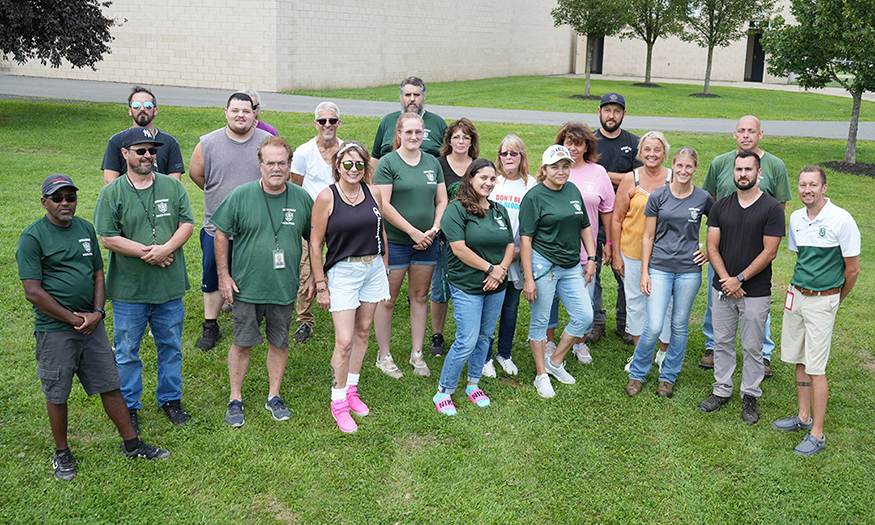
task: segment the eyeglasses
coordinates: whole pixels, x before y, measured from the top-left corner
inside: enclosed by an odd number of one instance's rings
[[[152,147],[148,148],[141,148],[129,150],[129,151],[133,151],[136,155],[141,156],[145,155],[146,151],[147,152],[154,156],[157,154],[158,148],[156,147]]]
[[[513,158],[519,157],[520,153],[515,151],[502,151],[504,152],[499,152],[499,156],[502,157],[507,157],[509,156]]]
[[[471,140],[471,137],[466,135],[458,135],[451,137],[452,142],[453,141],[466,142]]]
[[[325,126],[326,122],[330,124],[330,125],[334,125],[338,123],[340,119],[338,118],[320,118],[315,121],[320,125]]]
[[[356,161],[346,160],[341,163],[341,166],[346,170],[351,170],[355,165],[356,170],[360,171],[364,170],[365,166],[365,161]]]
[[[142,106],[146,109],[153,109],[155,105],[151,102],[132,102],[129,106],[133,109],[138,109]]]
[[[73,193],[67,194],[57,194],[57,193],[44,197],[57,204],[59,204],[65,200],[69,203],[75,203],[77,200],[77,194]]]
[[[269,168],[285,168],[289,165],[287,161],[276,161],[274,162],[263,162],[261,163]]]

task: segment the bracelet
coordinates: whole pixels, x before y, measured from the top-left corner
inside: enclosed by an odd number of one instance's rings
[[[612,246],[612,242],[610,241],[606,241],[605,244],[607,246]]]
[[[316,288],[315,292],[316,291],[318,293],[323,291],[327,291],[328,289],[327,285],[326,287],[319,289],[321,288]]]
[[[94,308],[92,312],[95,313],[100,313],[101,315],[101,320],[105,319],[106,315],[106,313],[104,309],[100,308]]]

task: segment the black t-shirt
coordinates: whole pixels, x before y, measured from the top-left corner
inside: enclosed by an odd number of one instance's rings
[[[600,158],[597,163],[603,166],[608,172],[627,173],[636,168],[640,167],[644,164],[637,158],[639,137],[625,130],[621,130],[620,134],[615,139],[604,137],[600,129],[595,132],[597,139],[597,148]]]
[[[781,237],[785,236],[785,227],[784,212],[779,202],[764,192],[756,202],[747,208],[740,207],[737,191],[715,202],[708,219],[708,226],[720,229],[719,251],[729,275],[736,276],[749,266],[764,249],[763,236]],[[748,297],[762,297],[769,296],[771,292],[771,262],[760,273],[745,280],[742,287]],[[722,289],[719,276],[715,274],[712,286],[718,291]]]

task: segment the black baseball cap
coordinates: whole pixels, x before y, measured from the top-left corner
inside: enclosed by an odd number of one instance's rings
[[[47,177],[42,184],[42,195],[46,196],[51,195],[61,188],[67,187],[71,187],[78,192],[78,188],[74,184],[71,178],[63,174],[55,174]]]
[[[121,138],[122,147],[129,150],[131,146],[144,143],[151,143],[157,146],[162,146],[163,143],[155,138],[148,128],[132,127],[124,132],[124,134]]]
[[[604,95],[601,100],[600,104],[600,108],[608,104],[617,104],[626,109],[625,101],[623,96],[615,92],[611,92]]]

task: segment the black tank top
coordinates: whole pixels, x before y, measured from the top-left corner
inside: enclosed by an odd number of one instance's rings
[[[338,262],[348,257],[358,257],[370,255],[382,255],[386,252],[383,240],[383,223],[380,211],[366,184],[362,184],[364,199],[362,203],[352,206],[343,200],[336,185],[329,185],[333,194],[333,210],[328,220],[325,236],[327,249],[326,260],[324,268],[325,273]]]

